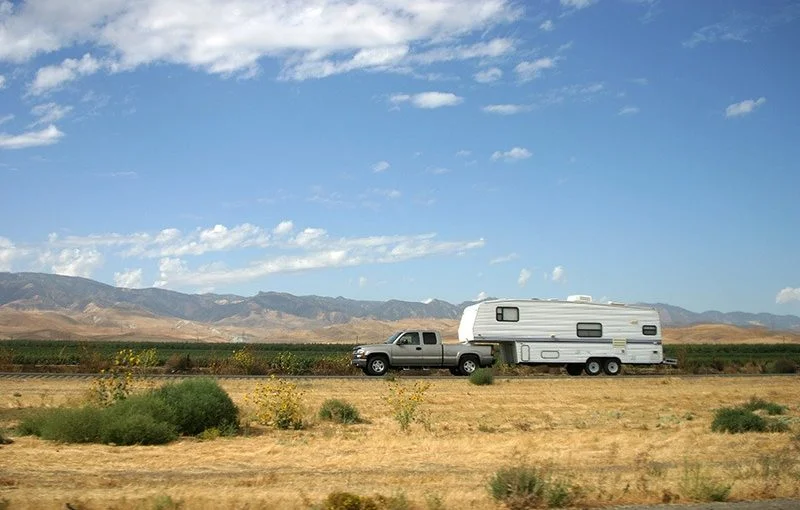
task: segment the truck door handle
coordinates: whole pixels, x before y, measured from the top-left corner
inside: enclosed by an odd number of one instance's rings
[[[422,348],[420,347],[416,347],[416,350],[422,350]]]

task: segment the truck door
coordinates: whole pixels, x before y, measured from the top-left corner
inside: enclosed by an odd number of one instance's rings
[[[442,349],[441,344],[437,339],[437,334],[434,332],[422,332],[422,351],[423,365],[427,367],[441,366],[442,362]]]
[[[398,338],[392,348],[393,364],[401,366],[419,366],[423,364],[422,349],[419,332],[406,332]]]

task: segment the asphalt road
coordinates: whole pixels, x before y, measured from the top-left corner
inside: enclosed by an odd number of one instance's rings
[[[612,507],[616,510],[800,510],[800,500],[763,500],[765,501],[745,502],[684,504],[640,505]]]

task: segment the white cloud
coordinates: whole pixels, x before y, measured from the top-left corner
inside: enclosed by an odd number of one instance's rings
[[[509,254],[495,258],[490,260],[489,264],[492,265],[508,262],[514,260],[518,258],[518,254],[513,252]]]
[[[481,83],[489,83],[494,82],[500,79],[503,75],[503,71],[496,67],[493,67],[477,72],[474,76],[475,81]]]
[[[497,114],[502,115],[511,115],[528,111],[531,109],[530,105],[518,104],[495,104],[491,105],[483,106],[482,110],[487,113]]]
[[[560,0],[561,5],[566,8],[581,9],[585,8],[597,2],[597,0]]]
[[[787,287],[778,292],[776,299],[776,303],[780,304],[784,304],[788,303],[792,301],[800,301],[800,287],[796,288]]]
[[[472,152],[469,150],[462,149],[462,150],[457,151],[455,154],[456,157],[466,157],[470,156]]]
[[[91,277],[93,272],[103,264],[103,255],[98,251],[94,249],[88,249],[75,248],[71,249],[64,249],[57,253],[49,252],[42,255],[41,260],[44,264],[49,265],[52,273],[70,276]]]
[[[553,21],[548,19],[541,23],[539,27],[541,30],[549,32],[550,31],[554,30],[555,27]]]
[[[38,70],[33,81],[29,86],[30,93],[34,95],[39,95],[60,87],[83,76],[90,75],[98,71],[102,64],[87,52],[80,60],[68,58],[58,65],[48,66],[42,68]]]
[[[281,236],[285,235],[289,233],[293,230],[294,226],[293,222],[289,220],[284,220],[279,223],[273,230],[273,234],[277,236]]]
[[[520,147],[514,147],[506,152],[500,151],[496,151],[492,154],[491,159],[492,161],[502,160],[506,162],[513,162],[529,158],[533,155],[528,149]]]
[[[123,272],[114,272],[114,278],[115,286],[122,288],[142,288],[142,268],[131,270],[127,269]]]
[[[78,5],[73,2],[29,2],[13,5],[7,2],[0,31],[0,61],[24,62],[41,53],[49,53],[79,45],[101,48],[116,58],[109,70],[126,70],[153,63],[179,64],[217,74],[249,77],[258,74],[260,59],[271,58],[281,61],[280,77],[284,79],[309,79],[360,69],[399,72],[410,66],[451,59],[482,58],[509,51],[507,40],[502,39],[472,44],[460,44],[462,39],[519,18],[524,10],[509,0],[420,0],[411,3],[379,0],[299,0],[288,2],[281,0],[232,0],[228,2],[197,2],[193,0],[144,0],[138,3],[119,0],[91,0]],[[75,77],[54,74],[52,79],[42,81],[45,88],[53,83],[63,83]]]
[[[519,286],[525,286],[530,278],[532,274],[530,270],[523,268],[521,271],[517,282]]]
[[[71,106],[62,106],[53,102],[41,104],[32,107],[31,114],[39,118],[29,126],[31,127],[42,124],[51,124],[61,119],[70,112],[74,108]]]
[[[0,125],[1,125],[14,119],[16,115],[12,114],[8,114],[1,117],[0,118]]]
[[[412,95],[404,94],[395,94],[390,97],[390,102],[397,104],[405,102],[410,102],[414,107],[425,109],[431,109],[448,106],[454,106],[463,102],[463,98],[452,93],[439,92],[435,91],[429,91]]]
[[[755,111],[755,110],[766,102],[766,97],[761,97],[757,99],[749,99],[726,106],[725,115],[728,118],[747,115]]]
[[[638,107],[634,106],[625,106],[618,111],[618,115],[623,116],[633,115],[638,114],[640,110]]]
[[[9,135],[5,133],[0,133],[0,149],[18,149],[41,146],[51,145],[56,143],[65,135],[52,124],[47,127],[38,131],[30,131],[17,135]]]
[[[542,71],[548,69],[553,69],[556,65],[556,59],[548,57],[544,57],[533,61],[524,61],[519,63],[514,69],[521,81],[529,81],[539,77]]]
[[[563,283],[566,279],[566,276],[564,267],[559,265],[554,268],[552,272],[551,279],[555,282],[559,282]]]
[[[482,301],[488,298],[486,292],[482,291],[476,296],[476,298],[472,301]]]
[[[10,239],[0,236],[0,271],[11,271],[11,264],[14,259],[20,256],[20,250],[12,243]]]
[[[1,89],[5,88],[6,80],[6,79],[4,75],[0,75],[0,89]]]
[[[386,161],[380,161],[376,163],[372,166],[372,168],[373,172],[378,173],[379,173],[383,172],[391,167],[390,163]]]
[[[362,288],[366,286],[368,282],[368,280],[366,277],[362,276],[360,276],[358,281],[359,287],[363,287]]]

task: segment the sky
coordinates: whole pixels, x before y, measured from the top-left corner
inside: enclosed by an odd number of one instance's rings
[[[109,0],[0,2],[0,271],[34,271],[86,277],[121,287],[248,295],[273,291],[364,299],[461,302],[491,296],[557,298],[586,293],[596,300],[668,303],[690,309],[800,314],[800,65],[800,1],[682,0],[312,0]]]

